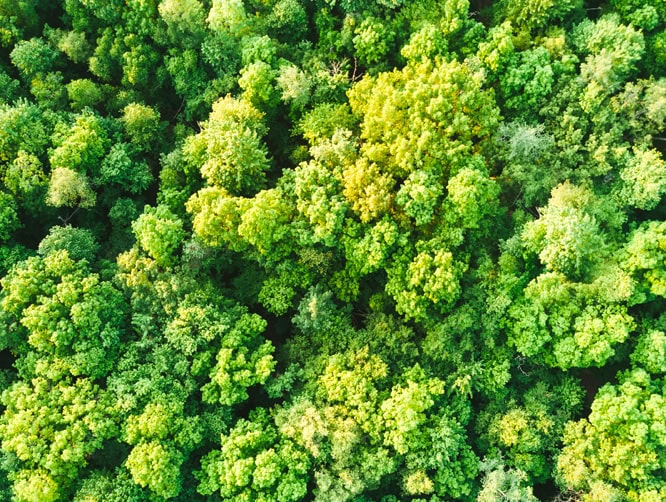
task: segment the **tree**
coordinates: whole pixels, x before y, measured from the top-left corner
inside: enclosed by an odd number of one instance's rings
[[[529,485],[527,476],[524,472],[518,469],[507,469],[505,465],[499,460],[491,459],[486,459],[481,464],[481,471],[485,474],[482,487],[477,498],[477,502],[536,502],[538,499],[534,496],[532,487]]]
[[[123,110],[123,114],[121,121],[134,146],[141,151],[149,150],[155,142],[157,134],[160,128],[160,115],[155,109],[148,106],[137,103],[129,103]]]
[[[0,191],[0,241],[5,241],[9,239],[14,230],[20,227],[19,219],[16,210],[16,204],[13,197],[9,194]]]
[[[53,253],[63,250],[67,251],[68,256],[74,261],[85,260],[89,263],[92,263],[100,249],[100,246],[97,240],[90,230],[82,228],[76,228],[68,225],[66,226],[55,226],[50,229],[48,234],[40,243],[38,249],[38,253],[43,256],[47,256]]]
[[[249,103],[228,96],[217,101],[207,121],[203,122],[201,133],[187,138],[183,151],[186,160],[201,168],[201,172],[211,186],[222,187],[232,194],[239,195],[255,193],[264,183],[264,173],[269,167],[268,153],[260,138],[266,132],[261,120],[263,115]]]
[[[572,185],[567,182],[553,189],[548,206],[540,210],[540,218],[526,224],[522,234],[522,238],[526,248],[533,252],[538,252],[540,260],[547,270],[575,278],[584,277],[589,274],[595,260],[599,260],[604,254],[606,243],[599,224],[593,213],[594,196],[588,189]]]
[[[203,402],[227,405],[228,406],[244,401],[248,398],[247,389],[254,385],[264,383],[274,368],[275,363],[272,356],[274,348],[269,340],[263,340],[260,336],[266,326],[265,321],[256,315],[243,314],[236,322],[234,327],[223,337],[221,347],[216,357],[216,363],[210,373],[210,382],[201,388]]]
[[[310,459],[309,455],[287,438],[281,436],[264,410],[259,409],[251,415],[249,420],[240,419],[228,433],[222,436],[220,449],[207,454],[202,460],[202,468],[198,475],[200,482],[198,492],[206,496],[217,492],[224,499],[280,501],[300,501],[306,494],[309,477]]]
[[[663,195],[666,191],[666,163],[657,150],[641,150],[635,149],[627,164],[620,172],[621,182],[617,191],[617,196],[625,205],[639,209],[646,210],[654,209],[661,200]]]
[[[78,80],[73,80],[66,86],[71,108],[75,111],[80,111],[86,108],[91,108],[98,104],[103,98],[102,92],[96,84],[90,80],[86,79],[76,79]]]
[[[635,329],[635,322],[624,303],[632,293],[631,288],[618,290],[616,298],[607,298],[603,284],[591,285],[569,282],[562,274],[549,273],[541,275],[526,286],[523,295],[509,309],[506,322],[509,341],[523,355],[540,360],[551,366],[567,369],[573,367],[603,366],[615,353],[615,346],[625,341]]]
[[[74,261],[65,250],[54,244],[54,251],[43,257],[31,257],[13,269],[1,282],[3,289],[0,298],[0,310],[2,314],[2,346],[16,352],[18,359],[17,364],[23,377],[29,379],[35,376],[45,377],[56,382],[67,377],[85,377],[100,378],[106,376],[113,368],[120,349],[119,344],[124,333],[126,320],[123,295],[109,282],[103,281],[97,274],[91,273],[86,261]]]
[[[580,414],[583,402],[583,387],[572,377],[551,377],[543,371],[526,368],[521,373],[519,369],[513,378],[511,387],[499,392],[486,408],[476,416],[476,428],[479,445],[485,451],[487,463],[501,469],[500,473],[496,472],[493,476],[497,479],[512,472],[516,475],[522,476],[523,482],[518,485],[541,483],[552,477],[556,458],[560,451],[560,439],[568,422]],[[490,470],[486,470],[489,476]]]
[[[49,160],[54,171],[59,169],[64,170],[76,171],[81,173],[94,172],[107,152],[110,145],[110,141],[100,118],[89,112],[85,112],[76,116],[74,124],[59,123],[53,137],[54,148],[49,152]]]
[[[523,0],[503,0],[496,5],[495,10],[496,21],[506,20],[512,22],[520,28],[528,32],[533,29],[544,28],[548,23],[554,19],[562,19],[571,12],[582,7],[580,0],[568,0],[564,2],[556,2],[552,0],[540,0],[536,2],[527,2]]]
[[[625,249],[624,266],[637,280],[636,302],[641,303],[655,296],[666,296],[666,275],[663,268],[666,257],[666,223],[656,221],[649,221],[644,223],[632,233]]]
[[[200,441],[200,425],[194,417],[184,418],[182,404],[172,398],[175,396],[165,396],[165,400],[149,403],[140,415],[130,415],[127,419],[125,429],[126,441],[135,446],[129,454],[125,464],[137,484],[148,488],[160,497],[172,498],[180,493],[182,488],[181,467],[186,457],[181,450],[189,450]]]
[[[154,180],[150,168],[146,162],[142,161],[137,161],[131,153],[133,147],[125,143],[115,143],[110,149],[101,164],[98,175],[95,180],[99,185],[118,185],[131,194],[135,194],[143,192],[147,189]]]
[[[599,102],[600,98],[617,90],[635,70],[635,64],[642,56],[645,46],[642,34],[630,26],[621,25],[617,16],[605,16],[595,23],[587,19],[577,26],[574,32],[574,42],[582,53],[587,56],[585,61],[580,68],[581,76],[587,84],[586,90],[581,100],[583,107],[591,111]]]
[[[14,195],[15,200],[21,207],[25,208],[32,214],[38,213],[43,207],[48,184],[46,175],[44,172],[42,164],[37,156],[27,153],[21,150],[11,164],[8,165],[4,175],[4,184],[8,191]]]
[[[199,0],[188,0],[184,1],[174,0],[164,0],[158,6],[158,11],[162,19],[167,23],[170,40],[175,44],[177,43],[196,46],[197,42],[204,36],[204,32],[203,28],[206,16],[204,8]]]
[[[20,501],[57,500],[65,497],[81,469],[85,466],[90,455],[101,447],[105,439],[113,436],[117,430],[115,413],[108,394],[87,378],[70,379],[54,382],[42,377],[35,377],[30,382],[18,381],[2,394],[2,402],[6,408],[0,422],[3,450],[14,453],[21,462],[20,470],[11,474],[14,496]]]
[[[161,265],[166,266],[175,262],[174,253],[184,239],[183,222],[165,206],[150,207],[146,206],[142,215],[132,223],[132,229],[141,248]]]
[[[663,384],[659,379],[653,380],[643,369],[633,369],[620,374],[618,385],[607,384],[600,389],[592,405],[592,410],[588,418],[568,424],[563,437],[564,447],[558,459],[558,480],[563,486],[579,490],[586,494],[591,501],[612,496],[625,498],[630,501],[647,500],[658,500],[666,494],[665,482],[660,474],[666,462],[663,448],[664,398],[662,390]]]
[[[377,78],[366,77],[356,84],[349,94],[349,100],[354,114],[364,119],[361,125],[362,152],[369,160],[382,166],[382,171],[402,179],[416,169],[440,175],[456,171],[462,167],[462,161],[467,155],[480,151],[498,122],[498,114],[491,92],[483,89],[484,74],[458,62],[437,60],[410,64],[401,71],[380,74]],[[404,108],[403,103],[413,103],[411,107]]]
[[[36,77],[45,74],[51,70],[58,57],[58,52],[51,47],[43,38],[33,38],[27,41],[23,40],[16,44],[10,55],[12,63],[19,71],[24,80],[29,83]]]
[[[250,28],[250,22],[248,18],[242,0],[213,0],[211,8],[206,21],[212,31],[224,31],[228,30],[231,34],[238,37],[246,34]]]
[[[65,167],[58,167],[52,170],[46,200],[47,204],[57,207],[76,207],[89,208],[94,206],[96,201],[96,194],[91,188],[87,178],[84,174]]]
[[[12,106],[4,105],[0,107],[0,146],[0,159],[4,162],[12,162],[16,158],[20,151],[37,156],[43,155],[46,147],[49,142],[50,128],[47,124],[38,107],[24,100],[19,100]]]

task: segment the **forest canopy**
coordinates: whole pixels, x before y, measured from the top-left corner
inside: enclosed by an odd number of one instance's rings
[[[297,501],[659,502],[666,500],[666,25],[666,2],[653,0],[0,0],[0,502]]]

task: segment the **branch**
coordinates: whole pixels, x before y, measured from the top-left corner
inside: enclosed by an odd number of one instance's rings
[[[63,216],[58,216],[58,220],[62,221],[63,225],[67,225],[68,223],[75,214],[79,211],[81,207],[77,206],[66,218],[61,217]]]

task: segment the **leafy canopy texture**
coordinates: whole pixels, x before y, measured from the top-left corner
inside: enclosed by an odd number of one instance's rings
[[[666,402],[666,2],[653,0],[0,0],[0,501],[33,502],[298,502],[535,502],[666,501]]]

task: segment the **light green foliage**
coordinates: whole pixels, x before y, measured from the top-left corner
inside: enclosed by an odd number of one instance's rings
[[[260,137],[266,132],[262,122],[262,114],[249,103],[228,96],[217,101],[207,121],[202,124],[200,133],[188,138],[183,149],[185,159],[201,168],[201,172],[210,185],[224,188],[231,193],[238,195],[256,192],[264,183],[264,172],[269,168],[268,153]]]
[[[654,209],[661,200],[663,195],[666,191],[666,163],[659,152],[655,150],[641,150],[635,149],[626,166],[620,172],[621,183],[617,197],[628,206],[644,210]]]
[[[61,72],[57,71],[36,76],[31,82],[31,86],[30,91],[36,102],[42,108],[56,110],[64,110],[67,106],[67,94],[64,82],[64,78]]]
[[[61,250],[65,250],[71,259],[77,261],[83,259],[90,263],[93,262],[100,248],[100,246],[94,235],[89,230],[82,228],[76,228],[69,225],[65,226],[55,226],[50,229],[48,234],[40,243],[38,249],[38,253],[44,257]]]
[[[151,402],[146,406],[141,414],[129,416],[126,421],[125,438],[129,444],[135,445],[127,460],[127,466],[133,477],[140,486],[147,486],[154,492],[169,499],[180,492],[180,467],[185,458],[181,450],[189,450],[201,440],[201,427],[198,418],[183,416],[183,406],[173,399],[176,396],[165,396],[172,400],[165,399],[161,402]]]
[[[554,19],[561,19],[572,11],[582,7],[582,2],[579,0],[567,0],[563,1],[551,0],[538,0],[534,1],[518,0],[502,0],[497,4],[495,14],[498,21],[505,20],[513,23],[521,29],[528,30],[543,28],[550,21]]]
[[[637,278],[639,287],[637,294],[636,302],[644,301],[644,295],[666,296],[666,273],[664,267],[666,260],[666,222],[648,221],[643,224],[631,235],[626,247],[626,253],[624,267]]]
[[[21,151],[34,155],[43,155],[44,149],[48,143],[50,132],[37,106],[30,104],[26,101],[20,100],[12,106],[0,105],[0,159],[4,162],[12,162]]]
[[[493,27],[489,30],[485,40],[479,44],[477,55],[483,64],[492,71],[495,72],[503,68],[512,61],[515,49],[512,36],[513,32],[511,23],[507,22],[503,23]]]
[[[589,189],[573,185],[567,182],[553,189],[548,205],[539,211],[541,217],[526,224],[521,236],[527,250],[538,253],[539,258],[548,271],[564,274],[573,278],[586,276],[597,260],[601,260],[605,254],[605,240],[597,219],[594,214],[594,196]]]
[[[223,499],[246,500],[283,501],[287,502],[301,500],[306,494],[309,477],[310,457],[291,440],[281,437],[267,415],[260,411],[251,415],[250,420],[240,419],[230,431],[221,437],[221,448],[210,453],[203,458],[198,491],[205,495],[219,493]]]
[[[398,454],[405,455],[405,470],[402,474],[403,489],[406,494],[413,495],[435,493],[440,496],[460,497],[469,493],[469,477],[477,473],[477,459],[469,448],[463,445],[464,430],[456,420],[445,413],[439,416],[432,412],[426,413],[435,403],[438,396],[445,392],[443,382],[435,378],[428,379],[418,366],[407,371],[407,385],[394,385],[390,397],[381,404],[384,431],[384,444],[391,446]],[[445,438],[457,438],[447,445]]]
[[[202,3],[198,0],[162,0],[157,7],[161,18],[167,23],[169,36],[174,42],[181,43],[191,38],[193,43],[202,35],[206,14]]]
[[[127,133],[131,140],[133,145],[140,150],[148,150],[155,140],[160,126],[160,118],[159,114],[155,109],[148,106],[137,103],[129,103],[123,110],[123,114],[121,120]]]
[[[307,163],[301,164],[295,171],[294,181],[297,200],[297,209],[310,225],[314,242],[322,242],[331,246],[336,240],[341,229],[347,209],[346,201],[341,195],[342,189],[339,179],[327,169],[325,163],[314,160]]]
[[[308,75],[295,65],[290,64],[281,66],[276,80],[278,88],[281,92],[281,98],[283,102],[290,103],[295,109],[301,109],[309,102],[312,85],[312,82]]]
[[[13,232],[15,230],[20,227],[20,222],[16,210],[16,204],[12,195],[0,191],[0,242],[8,240]]]
[[[448,193],[447,201],[452,209],[452,214],[447,215],[452,220],[447,223],[459,224],[466,229],[486,228],[489,222],[485,220],[494,216],[497,200],[500,190],[499,186],[489,178],[482,161],[477,157],[470,160],[469,165],[461,170],[449,179],[446,189]]]
[[[128,86],[140,88],[147,87],[151,87],[156,84],[146,85],[150,82],[156,82],[158,86],[164,78],[165,74],[159,66],[160,62],[160,54],[149,45],[143,44],[140,37],[134,34],[131,34],[124,37],[123,42],[127,45],[127,49],[122,55],[122,83]]]
[[[249,21],[242,0],[213,0],[211,8],[206,21],[210,28],[214,31],[228,31],[233,35],[238,37],[247,34],[250,27]]]
[[[432,174],[425,171],[420,170],[410,173],[396,195],[396,203],[404,208],[405,213],[412,218],[417,226],[420,226],[431,222],[433,218],[435,210],[441,202],[440,198],[443,194],[445,188],[439,184],[437,177]]]
[[[260,191],[254,198],[243,201],[242,210],[238,232],[239,236],[255,248],[259,254],[264,256],[268,259],[275,259],[287,255],[291,250],[289,222],[292,209],[289,204],[285,193],[278,189]]]
[[[101,164],[97,180],[101,185],[114,184],[119,185],[132,194],[140,193],[146,190],[153,181],[153,177],[149,167],[145,162],[134,160],[130,154],[132,147],[124,143],[116,143],[110,148],[108,153]]]
[[[85,63],[91,54],[92,48],[86,39],[86,33],[79,31],[65,31],[58,29],[50,31],[45,31],[52,43],[72,61],[78,64]]]
[[[241,59],[243,66],[247,67],[253,63],[262,62],[273,66],[277,59],[277,46],[275,41],[266,35],[254,35],[252,36],[244,37],[241,43]]]
[[[666,120],[666,79],[660,79],[646,83],[645,98],[640,104],[646,108],[646,117],[650,122],[642,126],[651,131],[652,124],[659,126]],[[625,88],[631,89],[628,84]]]
[[[433,494],[440,496],[458,498],[469,493],[471,480],[477,473],[477,459],[462,442],[465,432],[457,420],[438,406],[444,392],[443,382],[435,378],[430,378],[417,366],[406,371],[403,382],[388,388],[388,365],[365,347],[357,351],[330,356],[323,360],[316,386],[311,393],[312,399],[297,399],[290,407],[280,411],[275,418],[280,430],[310,452],[319,467],[315,473],[316,486],[315,495],[318,499],[349,500],[390,480],[399,483],[401,492],[407,496]],[[325,326],[323,332],[331,331],[332,327]]]
[[[118,78],[121,74],[121,69],[120,60],[125,49],[121,40],[117,38],[112,28],[108,27],[100,31],[93,54],[89,59],[89,69],[92,74],[105,82],[109,82]],[[82,18],[82,28],[87,25],[86,17]],[[84,16],[90,16],[85,14]]]
[[[525,386],[527,390],[516,392],[511,396],[502,395],[485,410],[478,415],[477,429],[481,443],[488,456],[494,459],[503,459],[503,464],[523,475],[525,482],[538,483],[551,477],[554,464],[554,459],[559,452],[559,441],[566,423],[577,415],[582,407],[583,389],[574,379],[567,377],[548,380],[544,373],[531,376],[521,373],[514,381],[514,387]],[[541,377],[534,385],[530,385],[534,380]]]
[[[141,216],[132,223],[132,229],[141,248],[145,251],[162,266],[172,265],[176,259],[175,252],[181,244],[184,237],[183,222],[165,206],[161,205],[156,207],[146,206]]]
[[[300,280],[307,276],[300,276],[299,273],[303,271],[299,268],[292,270],[287,266],[278,271],[277,276],[270,277],[264,280],[260,290],[257,296],[258,301],[271,313],[277,315],[284,315],[289,309],[293,307],[293,303]]]
[[[366,65],[376,64],[385,58],[389,52],[395,35],[386,23],[378,19],[371,17],[366,17],[354,30],[355,37],[352,40],[357,55],[362,63]]]
[[[96,168],[107,151],[110,141],[100,119],[91,113],[85,113],[77,116],[73,125],[60,123],[57,128],[53,138],[54,148],[49,154],[49,160],[53,169],[66,169],[84,173],[88,171],[92,171]]]
[[[447,48],[446,38],[441,35],[436,25],[430,23],[426,23],[420,29],[412,34],[408,43],[402,47],[400,54],[409,61],[417,61],[430,58],[437,56],[442,56],[447,52]]]
[[[19,71],[24,80],[29,83],[36,77],[44,74],[51,70],[53,64],[58,57],[58,53],[41,38],[33,38],[28,41],[23,40],[16,44],[10,55],[11,62]]]
[[[614,16],[605,16],[596,23],[586,20],[576,27],[574,34],[574,42],[581,52],[587,56],[585,61],[580,68],[581,76],[587,84],[586,90],[581,102],[586,110],[591,111],[599,104],[599,98],[616,91],[620,86],[634,71],[636,62],[641,59],[644,49],[644,40],[642,34],[632,27],[620,24],[618,18]]]
[[[7,166],[4,176],[4,185],[15,197],[16,201],[22,206],[27,208],[32,211],[39,210],[44,203],[44,198],[47,187],[47,179],[39,158],[34,155],[25,152],[21,150],[11,164]]]
[[[213,187],[206,187],[195,194],[189,199],[186,205],[188,212],[193,214],[193,229],[197,236],[210,246],[221,246],[227,242],[231,249],[237,250],[244,249],[243,243],[238,243],[237,227],[240,222],[239,204],[237,198],[231,197],[224,190]]]
[[[460,295],[460,286],[459,281],[467,265],[455,261],[452,253],[443,246],[441,242],[434,241],[423,244],[415,255],[399,254],[391,265],[387,267],[388,280],[386,286],[386,291],[393,296],[396,302],[396,310],[406,316],[418,319],[426,316],[428,306],[432,303],[445,312]]]
[[[371,223],[390,213],[405,237],[415,228],[419,229],[385,265],[388,278],[385,290],[396,300],[396,308],[401,314],[418,319],[425,316],[430,305],[443,312],[450,308],[460,294],[459,282],[468,265],[466,256],[459,256],[458,249],[465,241],[465,230],[485,226],[484,218],[493,214],[498,192],[496,185],[489,179],[480,153],[498,119],[491,93],[480,89],[483,83],[483,74],[455,61],[447,62],[437,59],[433,62],[418,62],[399,71],[381,74],[375,79],[366,77],[352,88],[349,95],[352,112],[362,117],[360,159],[343,160],[342,182],[347,203],[363,223]],[[357,278],[340,276],[338,283],[339,294],[354,297],[354,289],[341,285]],[[347,270],[347,274],[357,275],[359,271]],[[408,108],[403,105],[407,102],[416,104]],[[435,236],[432,228],[438,223]]]
[[[562,274],[548,273],[540,276],[528,284],[524,291],[524,298],[518,300],[510,307],[507,325],[509,332],[509,340],[519,352],[529,357],[537,356],[549,365],[565,369],[572,367],[602,366],[615,352],[615,346],[625,341],[636,326],[623,303],[631,293],[631,289],[619,298],[609,301],[602,284],[599,291],[594,285],[569,282]]]
[[[534,495],[527,476],[524,472],[519,469],[507,468],[500,460],[494,459],[484,459],[480,466],[481,470],[485,475],[483,479],[483,483],[482,488],[477,497],[477,502],[537,502],[538,500]]]
[[[164,446],[157,442],[148,442],[140,444],[133,448],[127,459],[126,464],[136,483],[143,487],[147,487],[158,495],[167,499],[179,494],[180,488],[179,472],[183,457],[178,451]]]
[[[196,234],[206,243],[213,246],[227,245],[234,250],[245,250],[249,245],[260,259],[271,261],[277,260],[289,254],[292,249],[291,232],[288,225],[293,211],[284,193],[279,188],[261,191],[253,198],[249,199],[237,197],[231,197],[223,191],[210,187],[201,190],[190,199],[187,204],[188,211],[194,214],[193,226]]]
[[[102,93],[98,86],[93,82],[87,79],[78,79],[70,82],[66,87],[70,105],[74,111],[79,111],[87,107],[93,107],[99,103],[103,97]]]
[[[319,393],[323,402],[321,408],[308,401],[298,401],[289,409],[285,410],[275,419],[282,433],[293,440],[312,455],[320,466],[315,475],[317,487],[315,493],[318,499],[335,498],[339,500],[349,500],[366,489],[376,487],[383,476],[395,471],[397,466],[390,457],[389,452],[382,444],[380,432],[377,428],[378,412],[378,381],[386,376],[387,367],[378,357],[368,354],[367,349],[354,354],[333,356],[319,378]]]
[[[246,101],[258,109],[265,110],[270,110],[277,102],[279,98],[276,88],[276,82],[277,72],[267,63],[263,61],[255,61],[246,66],[241,69],[238,84],[243,90],[242,99]]]
[[[58,207],[76,207],[89,208],[94,206],[96,201],[96,194],[92,189],[86,176],[81,173],[65,167],[57,167],[51,172],[46,199],[46,204]]]
[[[210,382],[202,387],[202,400],[209,403],[218,403],[229,406],[244,401],[248,397],[247,388],[257,384],[263,384],[271,373],[275,365],[272,355],[274,348],[269,340],[262,340],[261,334],[265,330],[266,322],[258,316],[245,314],[241,316],[224,336],[222,340],[222,344],[216,356],[216,362],[210,374]]]
[[[648,329],[642,333],[638,339],[638,343],[635,350],[631,355],[631,360],[634,365],[644,369],[654,375],[662,374],[666,373],[666,335],[663,331],[652,329]]]
[[[359,161],[348,166],[343,174],[344,196],[361,221],[365,223],[378,219],[387,212],[394,197],[390,190],[395,186],[395,181],[388,175],[380,172],[376,163],[370,163],[365,159],[359,159]],[[408,203],[408,194],[404,195],[404,205]]]
[[[664,468],[666,460],[663,449],[666,416],[662,381],[653,379],[643,370],[637,369],[621,374],[617,385],[607,384],[599,390],[592,405],[592,411],[587,419],[569,423],[563,436],[564,446],[557,463],[561,485],[587,493],[588,500],[600,500],[603,493],[615,493],[624,499],[631,501],[648,500],[658,500],[666,495],[666,483],[660,473]]]
[[[418,168],[438,175],[461,167],[461,159],[479,149],[497,125],[498,115],[491,92],[481,89],[484,80],[483,73],[455,61],[448,62],[438,59],[405,66],[404,70],[380,74],[376,79],[366,77],[355,85],[348,95],[354,113],[364,118],[361,126],[362,152],[370,161],[380,164],[383,171],[402,178]],[[403,107],[404,103],[414,103],[409,107]]]
[[[43,258],[32,257],[13,269],[1,282],[3,289],[0,298],[0,309],[5,314],[2,318],[3,346],[25,352],[21,360],[22,371],[26,378],[36,374],[57,380],[68,375],[100,377],[106,375],[112,369],[119,350],[119,342],[124,330],[125,317],[122,294],[108,282],[103,281],[95,274],[90,273],[86,261],[76,262],[70,258],[66,250],[58,248]],[[32,352],[26,352],[28,346]]]
[[[400,241],[405,241],[400,236],[397,224],[387,217],[371,226],[350,225],[341,239],[345,249],[345,256],[348,265],[362,275],[371,273],[383,267]]]
[[[557,500],[655,502],[666,500],[663,380],[666,370],[666,227],[663,197],[666,192],[666,4],[661,0],[495,0],[0,0],[0,282],[0,500],[56,502],[232,501],[533,501],[558,487]]]
[[[17,477],[13,490],[16,500],[23,502],[54,502],[60,498],[59,485],[46,473],[38,471],[34,471],[31,473],[23,473]]]
[[[0,422],[0,432],[3,438],[2,449],[15,454],[21,462],[21,470],[15,473],[14,494],[18,500],[58,500],[61,491],[75,480],[80,469],[84,467],[90,454],[101,447],[104,441],[116,432],[116,418],[108,394],[88,379],[81,378],[70,381],[53,382],[38,376],[28,383],[21,381],[14,384],[2,394],[2,402],[6,408]]]

